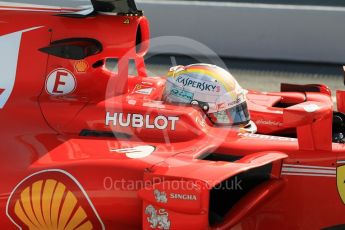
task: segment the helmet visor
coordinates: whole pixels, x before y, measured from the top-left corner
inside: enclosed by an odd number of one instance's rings
[[[217,112],[208,114],[208,115],[210,119],[214,124],[221,125],[236,125],[247,124],[250,120],[250,116],[246,102],[243,102],[235,106],[222,111]]]

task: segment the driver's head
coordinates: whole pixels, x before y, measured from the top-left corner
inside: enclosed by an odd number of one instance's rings
[[[194,65],[172,67],[168,73],[167,81],[163,96],[163,100],[170,103],[177,103],[197,105],[205,112],[210,120],[216,125],[238,126],[243,127],[250,125],[250,117],[246,101],[246,91],[241,87],[233,76],[227,71],[215,65],[203,64],[192,64]]]

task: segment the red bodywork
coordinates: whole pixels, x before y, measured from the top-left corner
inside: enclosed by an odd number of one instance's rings
[[[0,172],[1,182],[0,219],[1,229],[206,229],[320,229],[345,224],[345,145],[332,142],[332,123],[333,103],[327,91],[301,93],[297,92],[264,93],[249,91],[248,102],[252,118],[258,125],[259,134],[242,133],[225,127],[214,127],[200,110],[187,106],[167,105],[160,101],[165,82],[164,78],[147,78],[143,57],[148,50],[149,30],[147,19],[142,16],[119,16],[100,14],[81,19],[57,16],[59,10],[49,9],[1,7],[0,20],[2,25],[0,33],[1,61],[13,59],[17,62],[11,75],[2,75],[0,81],[0,101],[4,104],[0,110],[1,131],[0,153],[2,157]],[[90,38],[98,40],[103,46],[102,51],[82,60],[70,60],[38,51],[56,41],[69,38]],[[110,71],[104,65],[107,58],[118,59],[118,71]],[[135,60],[139,76],[128,76],[128,60]],[[18,56],[11,54],[17,41]],[[344,99],[339,91],[338,102],[341,106]]]

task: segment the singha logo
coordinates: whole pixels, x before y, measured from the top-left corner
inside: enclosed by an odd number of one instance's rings
[[[167,197],[165,192],[160,192],[159,190],[155,189],[154,192],[155,198],[158,203],[167,203]]]
[[[157,214],[157,210],[151,205],[150,205],[146,207],[145,214],[150,216],[151,217],[147,217],[147,221],[150,223],[150,227],[153,229],[160,229],[169,230],[171,225],[170,221],[168,217],[168,214],[165,209],[159,209]]]

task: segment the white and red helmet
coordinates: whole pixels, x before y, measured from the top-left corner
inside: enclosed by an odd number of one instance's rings
[[[168,73],[167,83],[163,95],[163,100],[169,103],[177,103],[197,105],[204,111],[212,122],[217,125],[238,125],[245,126],[250,124],[250,115],[247,107],[246,98],[246,91],[241,87],[233,76],[227,71],[215,65],[203,64],[192,64],[194,65],[172,67]]]

